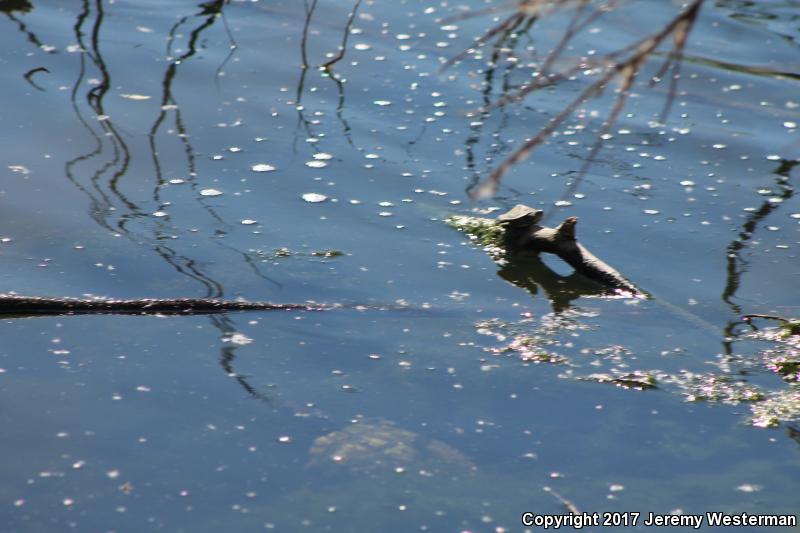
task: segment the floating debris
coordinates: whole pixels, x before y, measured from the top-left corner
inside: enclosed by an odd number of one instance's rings
[[[152,97],[147,95],[137,94],[120,94],[121,97],[127,99],[137,101],[142,101],[151,99]]]
[[[207,188],[200,191],[200,195],[202,196],[211,197],[219,196],[223,194],[223,192],[219,190],[212,188]]]
[[[310,255],[317,257],[323,257],[327,258],[345,256],[344,252],[337,250],[320,250],[318,251],[312,251]]]
[[[251,167],[252,171],[257,172],[271,172],[276,170],[276,167],[273,166],[269,164],[263,163],[258,163],[260,164],[256,164]]]
[[[657,380],[655,375],[649,371],[636,370],[631,372],[623,373],[619,372],[609,373],[596,373],[585,376],[578,377],[579,380],[591,381],[595,381],[599,383],[611,383],[617,386],[627,389],[645,390],[657,388]]]
[[[285,248],[279,248],[271,252],[267,252],[262,250],[249,250],[250,252],[255,254],[262,260],[273,260],[290,257],[312,257],[333,258],[348,255],[344,252],[339,250],[331,249],[316,250],[309,252],[302,252],[294,251],[284,247]]]
[[[794,421],[800,419],[800,389],[792,388],[793,389],[771,393],[766,399],[751,406],[752,417],[750,421],[753,426],[765,428],[778,426],[781,422]]]
[[[22,165],[10,165],[9,164],[8,169],[15,173],[19,173],[25,175],[26,175],[30,174],[30,170],[26,167]]]
[[[326,201],[328,197],[322,194],[316,193],[305,193],[302,195],[302,199],[310,203],[318,203]]]
[[[242,333],[236,332],[230,335],[223,338],[222,341],[225,342],[237,345],[247,345],[253,343],[253,339]]]
[[[669,381],[677,385],[688,402],[717,402],[734,405],[744,402],[755,402],[765,399],[764,394],[759,388],[741,380],[735,379],[725,374],[701,373],[684,372],[675,376],[670,376]]]

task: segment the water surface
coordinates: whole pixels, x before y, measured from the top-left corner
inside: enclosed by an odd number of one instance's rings
[[[0,519],[4,531],[367,531],[519,531],[521,512],[565,513],[564,498],[582,511],[796,513],[799,458],[796,424],[785,422],[775,429],[753,428],[748,403],[687,402],[684,388],[667,380],[654,390],[637,391],[577,378],[599,372],[642,370],[673,376],[714,373],[770,391],[798,391],[764,367],[760,353],[772,345],[746,338],[740,314],[751,312],[798,316],[800,205],[795,195],[798,109],[796,7],[778,2],[708,4],[693,33],[673,111],[666,125],[655,124],[667,89],[638,87],[609,142],[565,206],[555,207],[586,156],[599,125],[578,116],[506,177],[495,199],[472,203],[467,192],[586,85],[580,78],[533,95],[520,105],[480,111],[531,76],[524,65],[556,42],[556,28],[525,27],[441,73],[439,68],[494,24],[491,16],[444,21],[484,2],[445,6],[417,0],[359,4],[342,58],[327,71],[317,68],[336,57],[353,3],[339,0],[312,2],[4,2],[0,39],[5,103],[2,109],[2,290],[34,295],[140,297],[197,296],[364,304],[391,309],[300,313],[269,312],[187,317],[85,316],[3,320],[0,352],[1,448]],[[581,297],[551,302],[539,279],[511,284],[487,254],[442,222],[447,216],[520,203],[546,209],[552,219],[580,216],[579,238],[655,297],[651,301]],[[595,46],[621,45],[670,12],[673,4],[652,1],[598,23]],[[506,345],[518,335],[538,336],[539,348],[566,358],[566,364],[528,363]],[[351,461],[331,460],[341,449],[314,447],[328,434],[364,445]],[[365,445],[346,430],[354,424],[398,438],[402,446]],[[586,104],[581,116],[606,109],[607,97]],[[561,275],[570,273],[558,260],[544,260]]]

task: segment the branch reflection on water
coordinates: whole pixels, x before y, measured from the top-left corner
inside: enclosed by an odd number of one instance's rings
[[[162,190],[168,184],[163,175],[158,148],[160,130],[170,114],[174,115],[174,129],[184,149],[189,185],[196,191],[196,157],[180,107],[173,94],[172,87],[180,66],[197,54],[200,35],[221,19],[226,0],[216,0],[199,4],[200,12],[179,18],[169,31],[167,42],[167,56],[171,51],[181,26],[197,21],[189,33],[185,52],[176,58],[171,58],[161,82],[162,92],[160,110],[148,133],[150,154],[155,170],[155,182],[151,201],[141,202],[130,197],[122,190],[123,181],[132,179],[128,172],[134,156],[119,127],[106,109],[105,99],[112,89],[112,68],[108,65],[101,49],[103,24],[106,19],[106,7],[101,0],[82,0],[73,27],[74,36],[80,50],[77,76],[70,92],[71,105],[75,116],[93,141],[94,145],[89,151],[74,157],[65,163],[64,172],[68,180],[88,198],[90,218],[107,231],[124,237],[137,246],[147,246],[178,273],[200,283],[204,297],[219,298],[224,297],[224,285],[199,265],[203,262],[165,243],[187,230],[170,222],[169,217],[154,217],[152,213],[164,210],[168,204],[162,200]],[[236,253],[255,274],[272,283],[278,285],[259,270],[260,258],[219,241],[232,226],[196,195],[197,201],[213,221],[217,244]],[[248,394],[261,400],[269,400],[267,396],[234,369],[237,345],[227,344],[221,348],[219,361],[226,375],[233,377]],[[41,43],[31,31],[13,15],[14,11],[30,12],[34,5],[29,1],[0,2],[0,9],[16,23],[28,40],[41,47]],[[230,338],[237,331],[230,317],[211,315],[210,320],[222,339]],[[225,27],[232,49],[216,71],[215,82],[236,48],[230,29]],[[91,88],[83,94],[82,88],[88,83]]]
[[[14,12],[18,12],[24,15],[30,12],[33,8],[32,3],[28,0],[0,0],[0,12],[4,13],[8,19],[12,21],[18,27],[19,31],[25,35],[28,41],[46,53],[55,53],[58,51],[53,47],[47,46],[41,41],[33,31],[29,30],[27,26]]]
[[[330,79],[336,86],[337,95],[336,116],[341,125],[344,137],[350,146],[360,152],[363,151],[356,147],[352,138],[350,125],[344,117],[345,99],[344,85],[346,80],[336,73],[333,67],[345,58],[347,44],[352,30],[353,24],[362,0],[355,0],[342,31],[342,38],[337,52],[328,54],[329,59],[317,67],[324,78]],[[313,139],[318,140],[320,136],[314,133],[312,127],[316,122],[305,117],[305,109],[302,103],[304,94],[307,75],[312,66],[309,60],[308,50],[310,29],[317,5],[318,0],[304,0],[304,14],[303,27],[300,42],[300,74],[296,88],[294,104],[298,114],[298,131],[301,125],[306,134],[306,140]],[[320,152],[321,148],[312,143],[314,152]],[[297,152],[297,136],[295,136],[294,151]]]
[[[742,276],[748,272],[748,261],[741,255],[758,229],[758,225],[764,221],[794,195],[794,189],[789,182],[792,170],[798,165],[800,161],[782,159],[774,172],[776,179],[777,194],[771,196],[779,200],[767,198],[758,209],[752,211],[746,218],[738,237],[731,242],[726,249],[727,271],[726,285],[723,290],[721,298],[731,309],[737,318],[728,322],[725,328],[724,350],[727,355],[733,354],[732,343],[738,334],[736,329],[746,323],[740,317],[744,311],[739,303],[735,299],[742,282]]]
[[[492,46],[492,51],[485,69],[482,94],[483,104],[479,111],[469,114],[471,133],[465,141],[466,167],[472,174],[467,193],[479,184],[483,170],[476,167],[474,148],[480,145],[483,128],[493,109],[493,95],[499,80],[499,89],[500,99],[518,89],[511,84],[511,76],[516,69],[524,68],[519,61],[520,55],[517,50],[520,44],[520,40],[525,35],[531,43],[530,31],[537,17],[519,16],[512,16],[507,22],[500,25],[502,30],[498,30],[499,35]],[[502,113],[498,125],[490,136],[491,140],[485,160],[489,162],[495,161],[510,149],[510,145],[502,140],[501,134],[508,124],[509,120],[508,107],[502,106],[494,111]]]

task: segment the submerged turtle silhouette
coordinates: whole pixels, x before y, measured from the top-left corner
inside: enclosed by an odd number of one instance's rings
[[[468,472],[474,471],[476,467],[466,456],[453,447],[440,441],[427,438],[411,431],[398,427],[388,420],[361,420],[343,429],[316,438],[309,452],[311,456],[310,466],[333,468],[344,468],[352,472],[365,473],[389,469],[400,472],[412,467],[419,470],[432,472],[440,470]]]

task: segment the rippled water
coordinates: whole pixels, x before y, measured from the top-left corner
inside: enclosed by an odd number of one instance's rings
[[[341,0],[266,2],[32,2],[0,1],[2,78],[2,291],[45,296],[222,297],[285,302],[318,301],[372,306],[319,313],[260,312],[188,317],[87,316],[3,319],[0,352],[1,451],[0,518],[4,532],[79,531],[414,531],[517,531],[522,512],[594,511],[796,513],[800,431],[792,420],[771,429],[753,427],[750,403],[690,402],[692,376],[711,376],[769,393],[800,394],[762,362],[772,343],[747,336],[740,314],[756,312],[798,317],[800,203],[794,193],[798,152],[797,5],[793,2],[708,2],[692,36],[668,123],[657,123],[668,89],[639,85],[596,162],[568,198],[564,194],[588,154],[613,92],[586,104],[550,141],[509,172],[495,198],[473,203],[466,193],[587,85],[581,75],[502,109],[490,105],[530,78],[528,63],[558,42],[557,26],[521,25],[443,72],[439,69],[498,21],[491,15],[461,19],[458,15],[486,4],[413,1],[358,3],[350,34],[344,32],[354,3]],[[488,255],[442,221],[449,215],[508,208],[518,202],[545,209],[553,222],[575,214],[583,243],[655,297],[649,300],[597,298],[592,286],[558,278],[571,270],[547,258],[547,268],[513,263],[500,270]],[[600,20],[569,57],[625,44],[674,12],[674,3],[646,1]],[[582,377],[636,371],[657,378],[659,388],[641,391]]]

